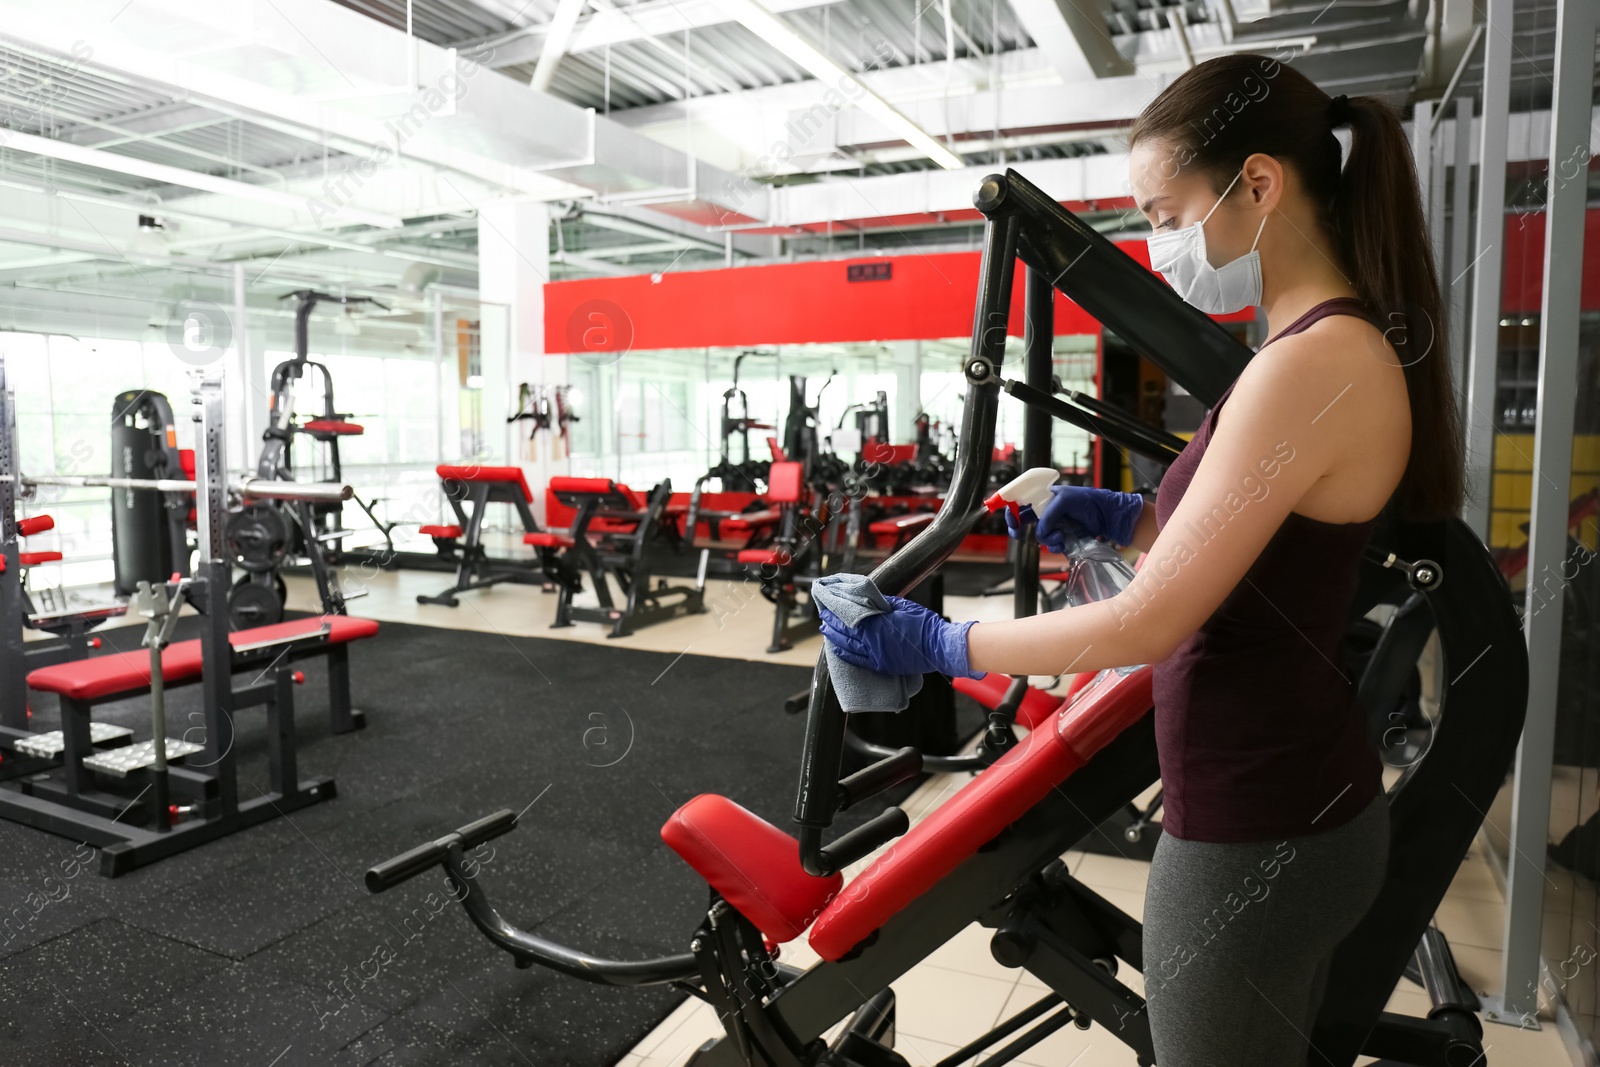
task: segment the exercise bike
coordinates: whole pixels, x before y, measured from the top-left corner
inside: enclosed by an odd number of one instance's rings
[[[712,1004],[726,1032],[693,1054],[692,1067],[905,1067],[895,1050],[895,980],[974,921],[993,931],[991,950],[1002,965],[1025,968],[1049,988],[1036,1002],[947,1058],[952,1065],[985,1052],[989,1063],[1007,1063],[1060,1027],[1101,1025],[1147,1066],[1155,1061],[1143,1000],[1118,977],[1122,966],[1143,970],[1140,924],[1070,875],[1059,858],[1157,779],[1149,668],[1109,669],[913,828],[897,807],[834,839],[827,838],[836,814],[920,773],[921,754],[905,748],[840,781],[847,723],[821,658],[813,676],[795,814],[798,839],[718,795],[697,796],[668,818],[661,835],[709,883],[709,904],[679,953],[645,960],[602,959],[521,930],[496,909],[466,852],[515,828],[515,813],[497,812],[371,868],[366,885],[378,893],[441,865],[473,924],[522,968],[537,965],[606,985],[671,985]],[[1526,700],[1527,661],[1508,591],[1483,545],[1461,522],[1387,524],[1374,536],[1355,609],[1358,616],[1399,589],[1420,596],[1447,667],[1439,721],[1427,751],[1390,791],[1391,851],[1385,883],[1371,911],[1337,949],[1310,1041],[1329,1062],[1345,1066],[1364,1054],[1426,1067],[1482,1062],[1482,1031],[1455,982],[1416,949],[1511,763]],[[926,530],[883,562],[871,575],[883,593],[904,594],[938,569],[983,513],[1001,390],[1005,337],[1015,258],[1028,265],[1027,319],[1050,323],[1053,279],[1077,303],[1153,359],[1191,393],[1213,404],[1249,356],[1232,337],[1035,187],[1010,171],[985,179],[974,200],[986,219],[978,302],[954,478],[944,506]],[[1433,1006],[1427,1019],[1388,1014],[1383,1007],[1414,953]],[[821,962],[802,971],[779,962],[776,949],[806,933]],[[1378,640],[1373,660],[1404,666],[1414,647],[1392,628]],[[842,871],[876,853],[869,865],[846,885]],[[1048,395],[1048,377],[1036,380],[1030,363],[1029,388]]]

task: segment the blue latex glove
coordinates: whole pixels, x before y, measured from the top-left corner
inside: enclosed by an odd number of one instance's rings
[[[1132,543],[1135,528],[1145,504],[1143,496],[1084,486],[1056,485],[1051,488],[1052,498],[1037,519],[1036,537],[1039,544],[1058,554],[1064,554],[1068,542],[1091,536],[1103,538],[1121,547]],[[1019,538],[1023,529],[1034,516],[1032,507],[1023,505],[1022,521],[1008,508],[1005,513],[1008,531],[1013,538]]]
[[[894,608],[892,612],[867,617],[855,628],[850,627],[831,612],[819,606],[822,634],[833,646],[839,658],[858,667],[889,675],[918,675],[937,672],[953,677],[979,678],[987,672],[972,670],[968,659],[967,632],[975,622],[950,623],[927,607],[901,597],[889,596],[887,600]]]

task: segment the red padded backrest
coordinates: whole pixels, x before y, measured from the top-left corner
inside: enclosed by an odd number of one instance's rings
[[[522,468],[514,466],[491,466],[442,464],[435,468],[440,479],[470,482],[515,483],[527,501],[533,501],[532,492],[526,481]]]
[[[809,943],[824,960],[836,961],[1040,801],[1108,740],[1147,714],[1152,705],[1151,668],[1142,666],[1126,677],[1108,670],[1071,708],[1044,722],[1018,745],[970,782],[874,860],[820,915],[811,929]]]
[[[557,492],[592,493],[607,493],[615,491],[615,483],[608,478],[558,476],[550,479],[548,484],[551,490]]]
[[[662,825],[661,839],[684,859],[735,908],[775,943],[785,943],[799,936],[833,898],[844,881],[839,872],[825,878],[811,876],[801,868],[798,840],[730,800],[715,794],[702,794],[685,803]]]
[[[767,498],[770,502],[784,504],[801,502],[804,489],[803,463],[791,461],[772,462],[769,473]]]

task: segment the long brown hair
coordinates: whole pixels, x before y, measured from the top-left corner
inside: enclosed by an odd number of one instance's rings
[[[1395,498],[1402,514],[1415,520],[1457,516],[1463,503],[1463,449],[1448,353],[1441,293],[1409,145],[1395,110],[1376,97],[1331,98],[1305,76],[1269,57],[1236,53],[1211,59],[1187,71],[1157,96],[1131,127],[1130,146],[1147,139],[1170,151],[1171,175],[1193,168],[1206,175],[1219,195],[1251,154],[1264,153],[1296,171],[1313,202],[1322,207],[1322,224],[1342,260],[1341,268],[1404,365],[1412,423],[1410,457]],[[1344,124],[1351,126],[1351,149],[1341,171],[1341,147],[1333,129]]]

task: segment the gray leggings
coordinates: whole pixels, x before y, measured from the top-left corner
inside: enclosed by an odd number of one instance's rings
[[[1146,890],[1143,936],[1146,994],[1157,1064],[1161,1067],[1294,1067],[1325,1062],[1320,1056],[1308,1059],[1309,1033],[1322,997],[1332,950],[1374,903],[1385,873],[1389,840],[1388,800],[1380,795],[1355,819],[1328,832],[1283,840],[1241,844],[1204,843],[1163,836],[1157,845]]]

